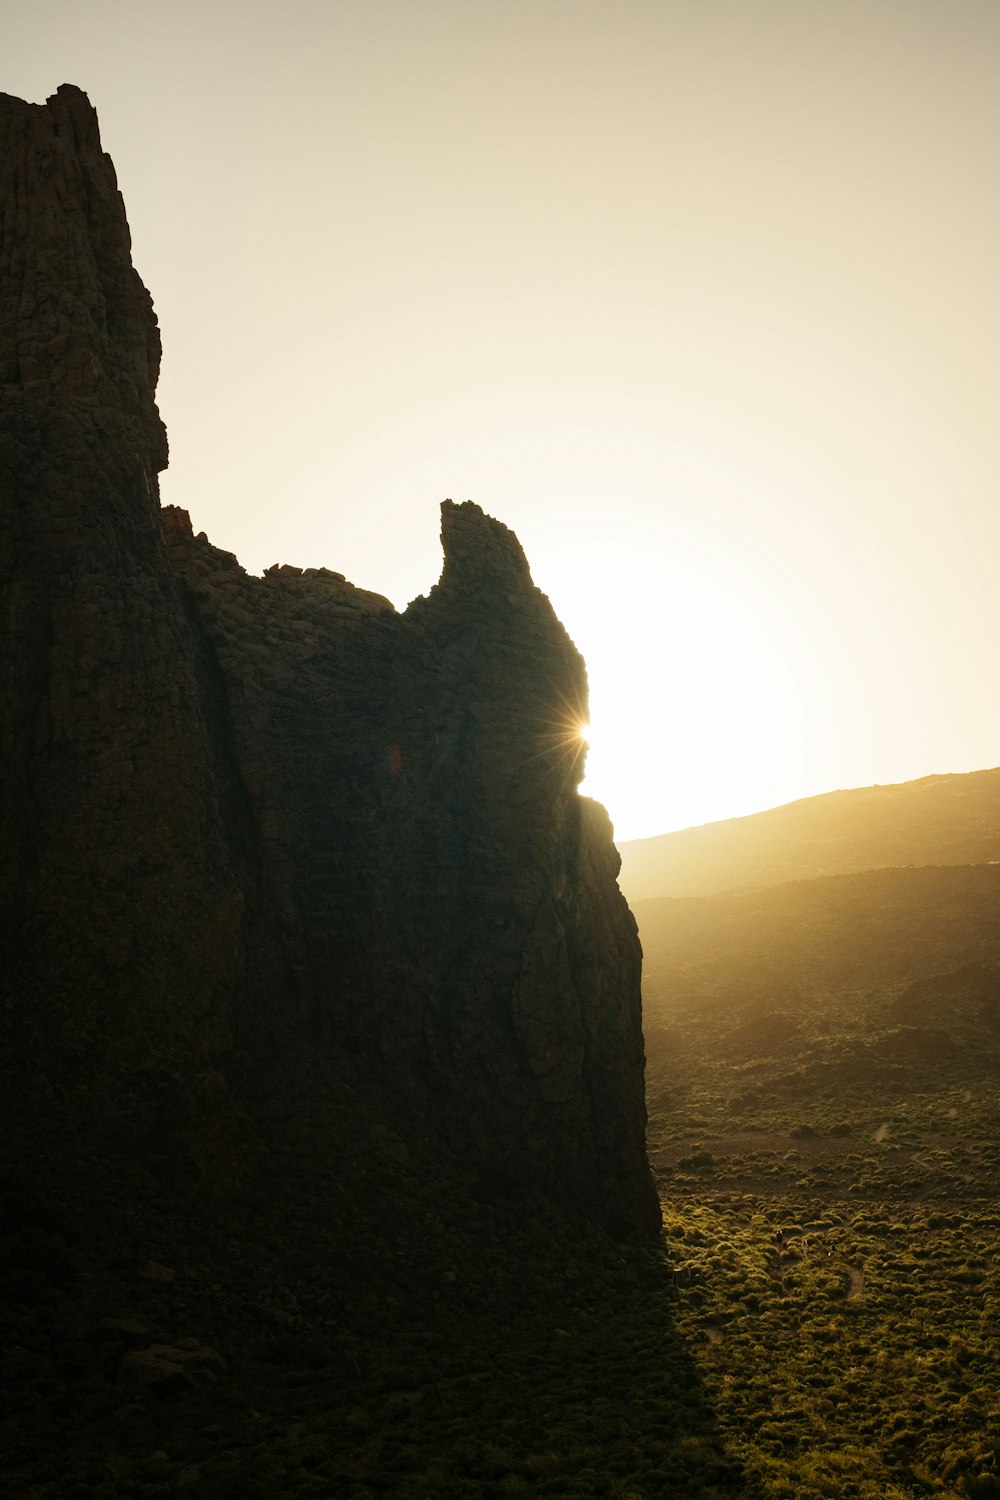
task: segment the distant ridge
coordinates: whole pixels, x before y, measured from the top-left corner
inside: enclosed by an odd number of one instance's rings
[[[786,804],[764,812],[621,844],[621,886],[630,903],[660,896],[695,896],[891,866],[982,864],[1000,860],[1000,767],[964,774],[932,775],[906,783],[836,791]]]

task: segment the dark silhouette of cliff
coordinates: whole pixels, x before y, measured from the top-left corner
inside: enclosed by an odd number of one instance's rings
[[[504,1183],[545,1191],[625,1238],[653,1238],[660,1218],[645,1159],[639,948],[633,919],[615,883],[619,863],[604,810],[578,795],[587,686],[583,662],[531,576],[515,536],[472,504],[443,505],[444,570],[437,586],[403,613],[326,569],[275,568],[256,579],[193,530],[184,511],[159,508],[156,477],[168,458],[154,398],[161,346],[150,300],[131,264],[125,211],[86,95],[66,85],[44,106],[0,96],[0,383],[0,571],[3,591],[2,928],[7,1105],[22,1118],[83,1119],[168,1144],[212,1184],[240,1180],[266,1152],[268,1123],[337,1087],[400,1122],[421,1120]]]

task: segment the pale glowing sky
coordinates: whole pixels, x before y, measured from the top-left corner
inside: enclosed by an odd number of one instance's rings
[[[136,264],[155,301],[166,345],[159,397],[172,448],[161,492],[254,572],[276,561],[329,566],[402,605],[437,581],[439,500],[472,498],[518,532],[533,569],[590,665],[590,791],[607,804],[622,839],[751,811],[820,791],[1000,763],[1000,700],[994,671],[1000,626],[1000,4],[995,0],[291,0],[49,0],[0,18],[0,89],[39,102],[66,81],[90,93],[128,206]]]

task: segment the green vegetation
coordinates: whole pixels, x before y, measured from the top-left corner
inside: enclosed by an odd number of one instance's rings
[[[691,1352],[728,1452],[741,1463],[747,1482],[768,1497],[1000,1495],[1000,1128],[1000,926],[995,919],[998,872],[988,869],[882,871],[706,900],[639,903],[646,955],[647,1072],[651,1150],[665,1203],[667,1249],[678,1271],[676,1330]]]

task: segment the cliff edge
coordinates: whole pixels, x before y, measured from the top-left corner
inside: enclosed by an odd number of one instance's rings
[[[56,1118],[83,1112],[163,1134],[209,1179],[238,1178],[265,1147],[268,1114],[361,1079],[507,1181],[542,1189],[628,1239],[654,1238],[660,1217],[645,1158],[639,947],[634,921],[616,883],[619,862],[604,810],[579,795],[587,692],[584,664],[531,575],[514,534],[470,503],[442,506],[443,573],[436,587],[402,613],[329,569],[276,566],[257,579],[192,528],[185,511],[158,505],[157,474],[166,464],[166,439],[154,403],[160,344],[151,302],[131,264],[125,211],[86,95],[66,85],[42,107],[0,95],[0,360],[0,577],[4,621],[1,876],[8,1106]]]

